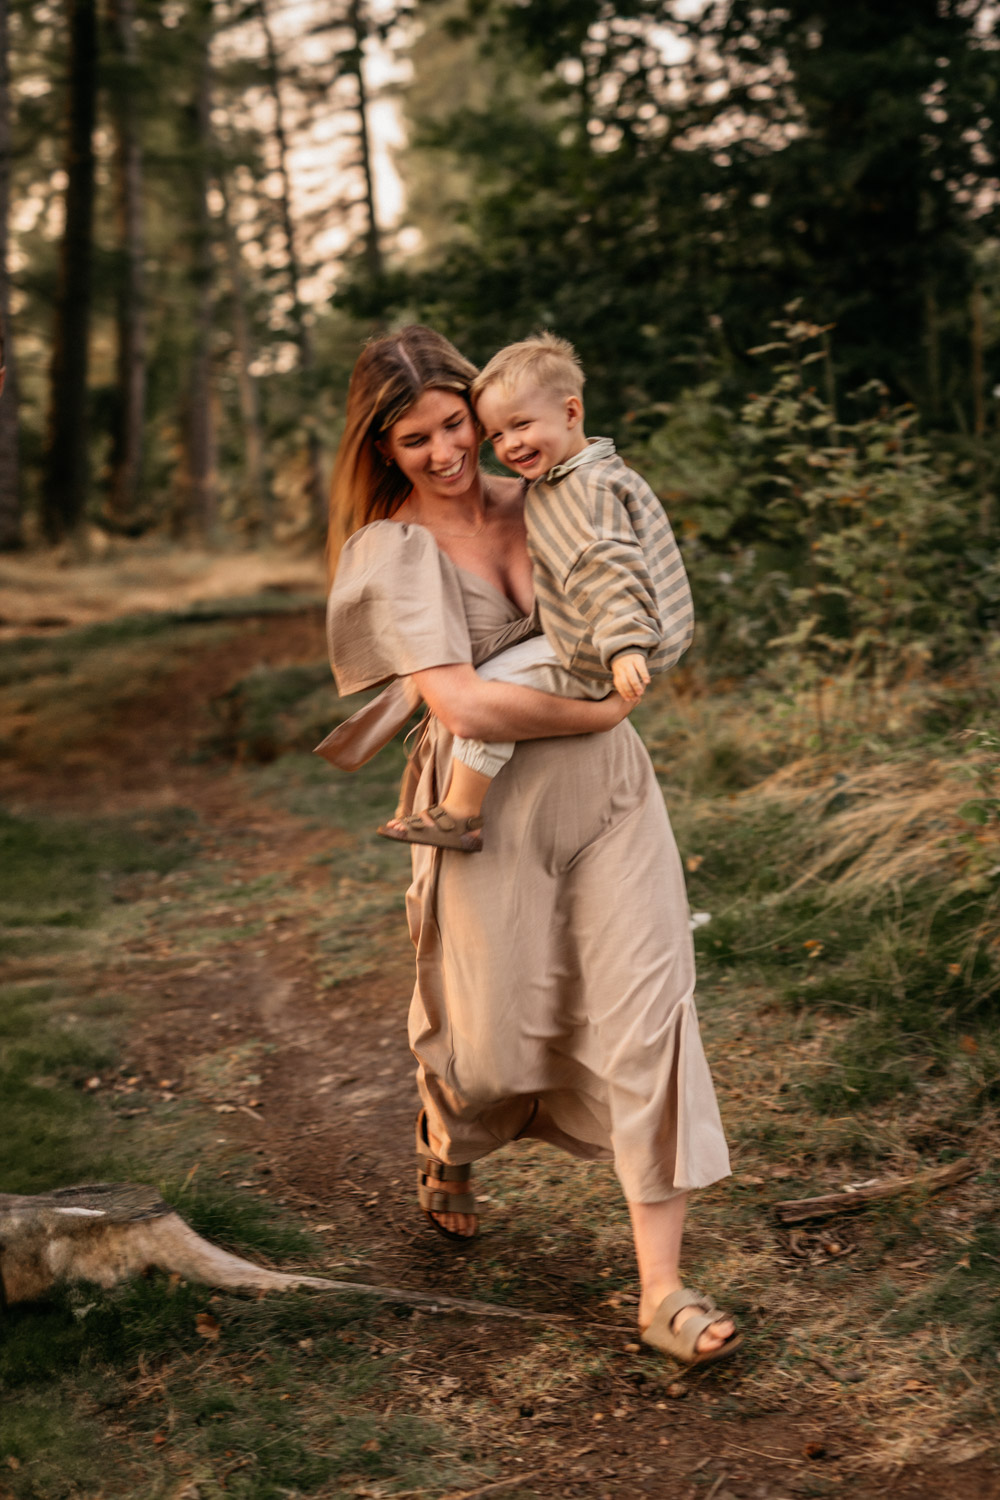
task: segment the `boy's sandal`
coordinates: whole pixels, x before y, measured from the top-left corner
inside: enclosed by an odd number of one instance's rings
[[[483,843],[481,831],[484,820],[481,816],[454,818],[440,805],[433,805],[421,813],[395,819],[393,823],[380,826],[377,831],[380,836],[398,841],[469,852],[482,851]]]
[[[416,1122],[417,1179],[419,1205],[432,1226],[439,1234],[452,1241],[467,1243],[478,1235],[478,1227],[470,1234],[464,1234],[443,1225],[435,1215],[446,1213],[478,1215],[476,1200],[471,1192],[449,1192],[433,1187],[435,1183],[444,1181],[462,1183],[468,1188],[472,1176],[469,1164],[453,1165],[444,1163],[430,1154],[427,1138],[426,1112],[421,1109]]]
[[[658,1308],[649,1326],[640,1335],[643,1342],[689,1366],[706,1365],[730,1356],[742,1342],[741,1335],[734,1332],[719,1348],[702,1352],[697,1349],[698,1339],[712,1324],[728,1320],[729,1315],[716,1307],[711,1298],[686,1287],[666,1297]],[[688,1307],[696,1307],[701,1310],[687,1319],[678,1327],[674,1327],[674,1320],[679,1312]]]

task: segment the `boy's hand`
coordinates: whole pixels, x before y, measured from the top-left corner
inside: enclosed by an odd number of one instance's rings
[[[641,652],[629,652],[616,656],[611,667],[615,690],[624,698],[634,704],[640,699],[651,679],[646,660]]]

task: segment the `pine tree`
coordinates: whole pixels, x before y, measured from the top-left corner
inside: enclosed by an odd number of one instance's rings
[[[87,382],[92,284],[95,165],[93,138],[97,100],[98,32],[95,0],[67,0],[70,46],[64,149],[66,178],[65,213],[56,296],[42,506],[42,526],[49,541],[58,541],[71,532],[83,518],[88,488],[88,393]]]
[[[11,108],[9,78],[9,32],[7,0],[0,0],[0,395],[0,549],[6,550],[19,547],[22,538],[18,419],[18,387],[14,345],[10,332],[10,319],[8,222],[10,197],[11,129]]]

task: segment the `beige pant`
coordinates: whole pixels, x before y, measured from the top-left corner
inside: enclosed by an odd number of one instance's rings
[[[610,684],[574,676],[563,667],[546,637],[542,635],[521,642],[486,662],[476,669],[481,679],[500,681],[529,687],[555,695],[575,699],[600,699],[606,697],[610,689]],[[515,747],[514,742],[492,742],[456,737],[453,748],[454,757],[473,770],[491,779],[509,762]]]

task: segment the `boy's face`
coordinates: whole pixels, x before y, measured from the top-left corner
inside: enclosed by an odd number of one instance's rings
[[[582,426],[583,406],[579,396],[557,396],[536,384],[523,384],[510,390],[495,384],[487,387],[477,402],[477,415],[499,461],[509,468],[530,480],[541,477],[553,467],[566,461],[587,446]]]

